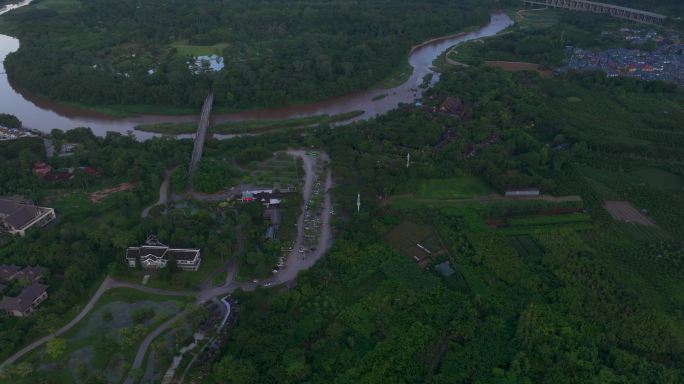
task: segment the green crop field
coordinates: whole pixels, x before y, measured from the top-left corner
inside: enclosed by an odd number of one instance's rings
[[[638,242],[649,243],[672,240],[672,236],[664,230],[658,226],[648,226],[632,223],[619,223],[621,229],[622,229]]]
[[[530,236],[526,235],[518,235],[516,236],[509,236],[508,239],[512,246],[513,245],[516,250],[521,257],[539,257],[543,255],[544,251],[534,241]]]
[[[462,176],[448,179],[436,179],[424,180],[418,183],[415,192],[415,197],[426,199],[451,199],[468,198],[492,193],[494,192],[478,178],[470,176]]]

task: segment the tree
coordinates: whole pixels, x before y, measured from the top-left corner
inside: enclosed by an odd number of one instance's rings
[[[254,384],[259,382],[259,372],[251,361],[236,359],[229,355],[221,359],[219,363],[214,366],[214,379],[216,383],[227,384]]]
[[[53,338],[46,343],[46,352],[53,360],[57,360],[62,357],[65,353],[67,348],[67,343],[66,339],[60,338]]]

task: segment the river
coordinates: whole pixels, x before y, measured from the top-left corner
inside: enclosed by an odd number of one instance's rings
[[[400,86],[389,89],[378,89],[356,92],[319,102],[274,109],[257,110],[226,114],[216,114],[211,118],[214,123],[232,121],[281,119],[326,114],[331,115],[361,110],[366,112],[353,120],[364,120],[387,112],[397,107],[401,103],[411,103],[415,98],[420,96],[420,85],[424,76],[434,72],[431,68],[432,62],[442,53],[454,45],[474,39],[492,36],[514,23],[505,13],[495,12],[491,14],[489,23],[476,31],[432,40],[413,48],[408,59],[414,70],[410,79]],[[8,54],[19,49],[19,40],[10,36],[0,34],[0,112],[13,114],[19,118],[27,128],[47,132],[55,128],[66,130],[78,127],[90,127],[96,135],[103,136],[108,130],[122,133],[131,132],[136,125],[165,122],[197,122],[200,114],[181,116],[145,115],[125,118],[115,118],[96,112],[85,109],[66,106],[37,96],[23,90],[8,79],[2,63]],[[157,134],[136,131],[135,134],[141,141]],[[372,100],[380,95],[388,95],[378,100]],[[438,79],[438,73],[434,74],[433,83]],[[29,0],[21,3],[29,4]]]

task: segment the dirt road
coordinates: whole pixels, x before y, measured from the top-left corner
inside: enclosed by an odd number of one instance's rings
[[[159,192],[159,197],[158,201],[154,204],[144,209],[142,213],[142,218],[146,218],[149,214],[150,210],[155,206],[160,205],[164,205],[168,202],[170,179],[171,175],[175,168],[171,169],[167,169],[165,173],[165,177],[161,184]]]

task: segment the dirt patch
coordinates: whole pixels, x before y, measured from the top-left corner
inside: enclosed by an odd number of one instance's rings
[[[628,202],[624,201],[606,201],[604,207],[614,219],[619,221],[638,224],[648,226],[652,226],[656,225],[655,221],[639,211]]]
[[[94,192],[90,194],[90,198],[91,202],[95,203],[99,203],[111,194],[123,191],[132,190],[134,185],[129,183],[123,183],[115,187]]]
[[[552,73],[550,70],[542,69],[542,67],[538,64],[526,62],[497,61],[496,61],[484,61],[487,66],[500,68],[507,71],[524,71],[524,70],[537,72],[543,77],[550,77]]]

